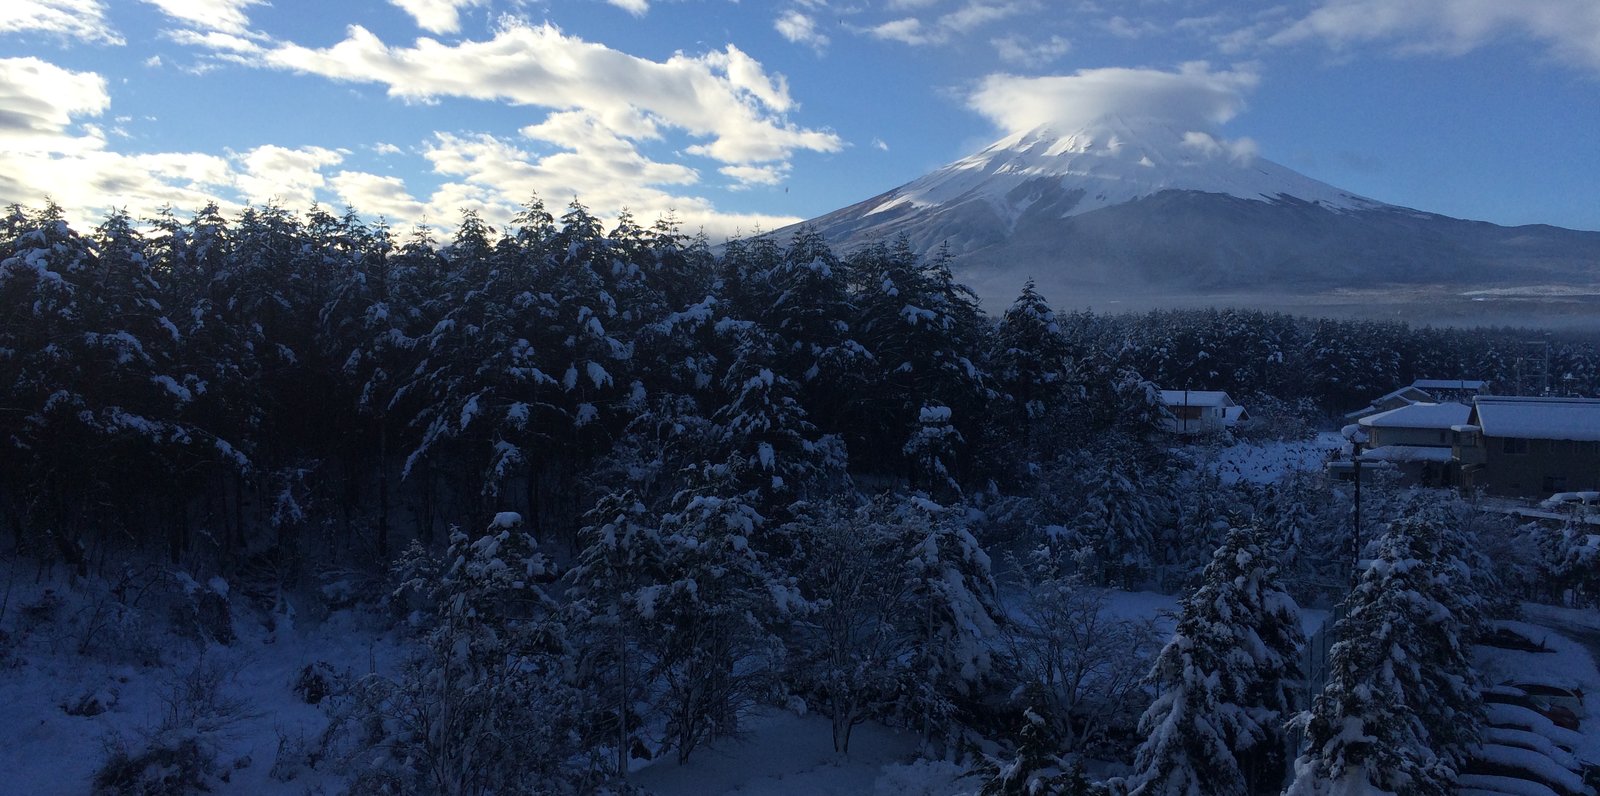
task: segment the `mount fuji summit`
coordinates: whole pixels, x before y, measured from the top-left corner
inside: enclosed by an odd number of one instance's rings
[[[1600,234],[1541,225],[1505,227],[1398,207],[1342,190],[1255,155],[1252,147],[1176,126],[1163,120],[1110,116],[1064,134],[1047,126],[1013,135],[901,187],[807,222],[841,252],[904,235],[920,254],[948,245],[957,275],[974,288],[990,313],[1004,309],[1030,277],[1057,305],[1121,305],[1131,309],[1228,303],[1284,309],[1333,308],[1335,314],[1407,316],[1406,299],[1435,306],[1456,301],[1464,316],[1482,316],[1486,301],[1590,302],[1600,294]]]

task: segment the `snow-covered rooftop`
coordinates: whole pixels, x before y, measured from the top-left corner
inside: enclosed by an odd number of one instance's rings
[[[1466,423],[1471,412],[1471,408],[1463,404],[1452,402],[1437,403],[1415,403],[1361,418],[1358,422],[1362,426],[1380,428],[1448,429],[1453,426]]]
[[[1235,402],[1223,391],[1193,390],[1161,390],[1161,397],[1164,403],[1171,406],[1214,407],[1223,407],[1236,406]]]
[[[1425,391],[1413,385],[1408,385],[1376,398],[1366,407],[1344,414],[1345,419],[1354,420],[1382,411],[1386,408],[1421,402],[1432,402],[1435,398]]]
[[[1600,399],[1587,398],[1478,396],[1475,401],[1469,422],[1481,427],[1485,437],[1596,441],[1600,441]]]

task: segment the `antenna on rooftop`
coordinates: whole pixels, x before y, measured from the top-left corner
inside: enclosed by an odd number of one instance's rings
[[[1515,365],[1516,394],[1520,396],[1545,396],[1550,394],[1550,346],[1548,340],[1525,341],[1519,345]]]

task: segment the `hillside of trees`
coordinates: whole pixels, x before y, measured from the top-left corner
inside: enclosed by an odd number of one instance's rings
[[[140,221],[115,213],[92,231],[73,230],[57,208],[8,208],[0,223],[0,505],[12,552],[86,578],[111,576],[135,556],[234,583],[235,599],[269,617],[309,593],[379,602],[417,626],[416,658],[402,675],[349,690],[349,722],[377,714],[384,733],[352,776],[359,792],[507,792],[537,781],[585,791],[626,771],[628,755],[688,757],[736,728],[749,707],[792,693],[830,717],[838,749],[869,719],[918,729],[928,754],[986,760],[997,793],[1045,781],[1062,793],[1090,786],[1070,756],[1127,757],[1137,793],[1276,793],[1299,634],[1293,600],[1326,600],[1303,575],[1351,558],[1343,494],[1306,482],[1230,487],[1167,446],[1157,388],[1225,389],[1249,406],[1261,434],[1295,437],[1418,377],[1460,376],[1510,384],[1530,331],[1437,329],[1223,310],[1117,315],[1056,311],[1027,284],[998,318],[984,315],[938,253],[921,258],[902,242],[836,254],[814,233],[734,240],[716,249],[666,219],[644,228],[625,214],[610,231],[575,201],[557,219],[536,198],[502,231],[466,211],[448,242],[421,228],[403,234],[316,208],[301,216],[271,205],[224,219],[215,207]],[[1425,562],[1438,576],[1411,584],[1396,567],[1363,576],[1349,621],[1381,622],[1414,591],[1457,610],[1444,653],[1477,631],[1498,583],[1460,575],[1472,555],[1455,505],[1408,506],[1379,494],[1370,557]],[[1136,623],[1095,624],[1105,585],[1191,591],[1175,639],[1162,648]],[[1466,740],[1445,715],[1392,729],[1414,777],[1444,783]],[[1325,741],[1351,707],[1377,651],[1350,648],[1336,658],[1340,690],[1307,714],[1305,732]],[[1571,392],[1600,394],[1600,354],[1593,341],[1551,339],[1551,373]],[[1367,759],[1329,743],[1297,769],[1312,779]],[[1417,687],[1456,701],[1464,673]],[[1249,662],[1227,651],[1237,633],[1255,638]],[[1162,698],[1140,717],[1152,664]],[[1231,750],[1222,770],[1192,768],[1217,749]],[[1187,727],[1196,714],[1228,720]]]

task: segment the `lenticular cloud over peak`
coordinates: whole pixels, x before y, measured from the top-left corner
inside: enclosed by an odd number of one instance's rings
[[[1191,62],[1171,71],[1143,68],[1106,68],[1081,70],[1069,75],[1026,77],[1001,73],[988,75],[968,98],[968,105],[1010,134],[1046,128],[1064,133],[1088,128],[1107,118],[1119,118],[1153,120],[1184,131],[1212,131],[1238,114],[1245,106],[1245,96],[1260,82],[1255,70],[1245,67],[1214,72],[1206,62]]]

